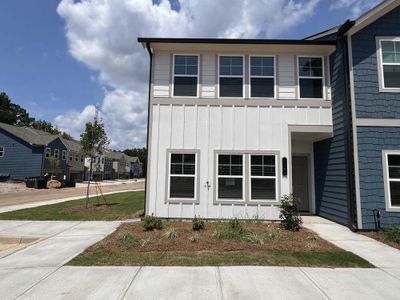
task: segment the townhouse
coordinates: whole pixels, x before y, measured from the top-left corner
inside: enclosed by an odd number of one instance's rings
[[[293,194],[301,200],[301,212],[320,215],[347,225],[353,229],[373,229],[380,216],[382,226],[400,222],[400,199],[400,104],[400,0],[384,2],[354,21],[347,21],[342,25],[302,40],[165,38],[138,38],[150,54],[148,130],[148,160],[145,213],[168,218],[191,218],[198,215],[211,219],[237,217],[279,220],[279,202],[282,195]]]

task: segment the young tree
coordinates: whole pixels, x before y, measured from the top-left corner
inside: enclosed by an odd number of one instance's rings
[[[80,135],[80,140],[82,147],[82,151],[85,156],[89,157],[90,165],[88,182],[85,206],[88,207],[89,193],[90,183],[92,179],[93,173],[93,164],[96,157],[101,155],[106,147],[108,146],[109,142],[107,135],[105,131],[104,124],[102,119],[99,115],[99,111],[96,106],[95,116],[93,121],[86,123],[85,127],[85,131]]]

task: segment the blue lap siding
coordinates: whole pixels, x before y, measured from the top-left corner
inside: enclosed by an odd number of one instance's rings
[[[378,68],[376,51],[377,51],[376,37],[389,36],[400,36],[400,6],[377,20],[352,36],[352,51],[355,99],[356,105],[356,114],[358,118],[400,118],[400,93],[387,93],[379,92]]]
[[[348,225],[350,223],[348,216],[349,175],[346,168],[348,161],[346,150],[348,146],[347,137],[348,123],[347,125],[346,116],[348,107],[346,102],[344,78],[345,70],[345,60],[342,46],[338,44],[337,50],[330,58],[332,85],[332,102],[333,124],[333,137],[326,140],[314,143],[314,160],[316,211],[317,214],[340,223]]]
[[[10,174],[10,179],[17,180],[23,180],[27,177],[36,176],[40,176],[42,171],[43,153],[43,147],[35,147],[19,139],[0,128],[0,146],[4,147],[5,153],[3,157],[0,157],[0,174]]]
[[[362,214],[363,229],[375,229],[373,209],[380,209],[382,216],[382,226],[386,227],[391,224],[400,224],[400,212],[387,212],[385,205],[384,174],[382,162],[382,150],[400,150],[400,128],[390,127],[357,127],[358,137],[359,168],[360,182],[360,190]]]

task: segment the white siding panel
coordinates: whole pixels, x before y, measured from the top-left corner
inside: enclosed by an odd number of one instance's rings
[[[201,96],[204,98],[215,98],[216,96],[215,86],[216,76],[216,64],[215,57],[217,57],[213,54],[203,54],[201,57],[202,70],[201,71]]]
[[[296,99],[296,85],[295,74],[296,70],[295,63],[295,57],[292,55],[282,55],[278,57],[278,99]]]
[[[154,61],[153,84],[153,97],[169,97],[170,93],[171,69],[171,54],[164,52],[157,52],[154,56]]]
[[[251,150],[278,151],[280,158],[290,156],[288,129],[288,125],[331,125],[330,108],[308,107],[270,107],[248,106],[164,105],[152,106],[153,117],[152,122],[151,141],[152,145],[151,152],[149,203],[149,212],[162,217],[181,218],[192,218],[195,214],[208,218],[230,218],[234,216],[241,218],[252,218],[257,215],[262,219],[278,220],[280,211],[276,205],[249,205],[242,202],[237,204],[220,204],[214,202],[215,190],[215,150]],[[199,167],[198,171],[199,203],[165,203],[166,198],[167,168],[166,156],[167,150],[172,148],[199,150]],[[282,177],[279,171],[279,179],[280,184],[279,196],[290,192],[290,176]],[[210,187],[206,187],[209,181]]]

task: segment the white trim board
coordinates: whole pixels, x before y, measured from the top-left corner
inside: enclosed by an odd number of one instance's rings
[[[400,127],[400,119],[381,119],[361,118],[357,118],[356,121],[356,126],[371,127]]]

